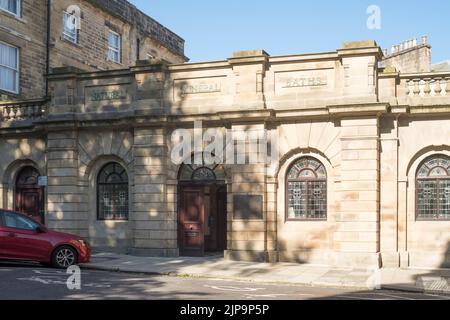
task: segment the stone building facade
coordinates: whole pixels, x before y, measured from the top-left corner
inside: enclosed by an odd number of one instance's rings
[[[396,267],[450,267],[450,73],[400,72],[391,67],[382,68],[383,52],[374,41],[346,43],[342,48],[331,52],[272,57],[262,50],[238,52],[225,61],[186,64],[144,63],[125,69],[97,72],[79,72],[57,68],[49,77],[52,100],[37,112],[27,103],[19,104],[15,113],[7,106],[2,106],[3,117],[0,132],[0,207],[26,210],[54,229],[78,234],[89,240],[95,248],[156,256],[201,255],[208,251],[222,251],[228,259],[260,261],[285,261],[345,266]],[[257,131],[270,136],[268,150],[278,144],[278,155],[269,162],[242,163],[189,164],[190,155],[181,163],[174,162],[173,154],[178,142],[173,133],[181,129],[195,137],[201,120],[200,135],[213,128],[224,133]],[[20,202],[25,191],[43,199],[41,207]],[[38,176],[47,177],[47,183],[39,187]],[[223,147],[239,143],[232,138]]]
[[[187,59],[184,54],[184,40],[142,12],[125,0],[11,0],[4,3],[0,9],[0,43],[2,51],[10,55],[8,61],[2,61],[2,65],[8,64],[8,78],[2,74],[4,84],[0,83],[0,101],[42,99],[47,95],[46,74],[54,68],[68,67],[90,72],[95,71],[121,69],[133,66],[140,60],[155,59],[164,60],[170,63],[184,63]],[[118,42],[112,48],[117,51],[117,55],[110,56],[111,41]],[[68,22],[71,13],[74,18],[71,29]]]

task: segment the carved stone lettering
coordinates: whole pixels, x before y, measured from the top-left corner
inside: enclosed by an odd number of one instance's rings
[[[307,87],[323,86],[327,85],[327,83],[326,79],[323,79],[319,77],[306,77],[304,78],[294,78],[287,80],[285,86],[284,84],[283,88]]]
[[[218,82],[213,84],[204,84],[190,85],[186,85],[182,86],[181,91],[182,95],[192,94],[207,93],[221,92],[221,86]]]
[[[122,100],[127,98],[126,92],[122,90],[117,90],[113,91],[93,91],[91,94],[91,101],[95,101],[97,102],[101,101],[118,100]]]

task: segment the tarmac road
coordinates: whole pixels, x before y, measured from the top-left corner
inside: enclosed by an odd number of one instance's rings
[[[308,300],[312,299],[369,300],[450,300],[450,296],[440,296],[436,295],[385,290],[371,291],[356,291],[351,289],[306,287],[295,285],[254,283],[213,279],[187,278],[160,276],[153,276],[103,271],[81,270],[80,282],[81,290],[70,290],[67,286],[67,281],[71,275],[64,270],[60,270],[45,268],[37,264],[23,264],[4,262],[0,262],[0,300],[109,300],[113,299],[128,300],[244,300]]]

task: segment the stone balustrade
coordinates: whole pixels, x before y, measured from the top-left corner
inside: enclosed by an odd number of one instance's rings
[[[47,106],[45,100],[34,100],[32,101],[14,102],[2,104],[0,102],[0,121],[3,122],[17,121],[26,120],[33,120],[42,118],[47,115]]]
[[[450,73],[424,73],[422,74],[409,74],[400,76],[401,82],[406,88],[406,95],[410,97],[450,97]]]

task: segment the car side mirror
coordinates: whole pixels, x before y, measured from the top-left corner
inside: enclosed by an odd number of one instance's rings
[[[39,233],[45,233],[46,231],[46,229],[44,227],[40,226],[39,225],[36,229],[36,232]]]

